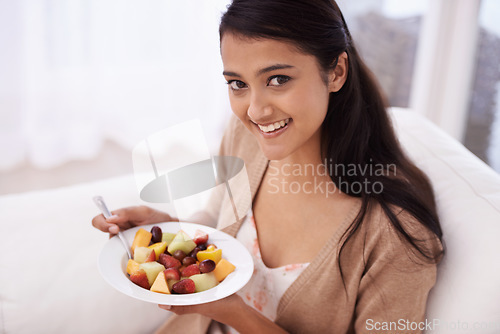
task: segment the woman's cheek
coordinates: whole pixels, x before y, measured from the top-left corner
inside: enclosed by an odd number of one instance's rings
[[[230,105],[233,113],[246,125],[245,121],[247,117],[247,108],[245,108],[243,101],[239,100],[238,99],[233,97],[234,98],[230,98]]]

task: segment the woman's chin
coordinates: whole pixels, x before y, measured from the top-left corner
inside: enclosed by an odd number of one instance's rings
[[[261,146],[261,150],[268,160],[273,160],[277,161],[285,159],[288,155],[289,154],[286,154],[284,150],[274,149],[276,148],[271,149],[267,147],[262,147],[262,144]]]

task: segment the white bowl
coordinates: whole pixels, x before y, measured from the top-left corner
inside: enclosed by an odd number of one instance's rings
[[[127,258],[126,252],[117,236],[110,238],[105,244],[98,257],[98,267],[101,275],[108,283],[119,291],[127,295],[140,300],[157,304],[172,305],[190,305],[206,303],[224,298],[240,290],[251,278],[254,268],[252,257],[246,248],[236,239],[225,233],[207,226],[192,223],[180,222],[165,222],[135,227],[124,231],[124,235],[131,246],[136,232],[140,228],[150,231],[153,226],[159,226],[163,232],[177,233],[181,229],[193,237],[197,228],[209,234],[209,243],[213,243],[222,250],[222,257],[235,265],[236,269],[214,288],[201,292],[189,294],[164,294],[149,291],[131,282],[126,272]]]

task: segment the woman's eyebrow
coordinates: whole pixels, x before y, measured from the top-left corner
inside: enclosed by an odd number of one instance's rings
[[[234,72],[228,71],[223,71],[223,75],[226,76],[236,77],[240,77],[242,76]]]
[[[294,68],[294,66],[286,64],[276,64],[264,68],[257,71],[256,76],[262,75],[262,74],[276,70],[292,68]],[[223,71],[223,76],[242,77],[238,73],[229,71]]]
[[[294,66],[286,64],[276,64],[264,68],[258,71],[256,74],[258,76],[263,74],[269,72],[276,70],[291,68],[295,67]]]

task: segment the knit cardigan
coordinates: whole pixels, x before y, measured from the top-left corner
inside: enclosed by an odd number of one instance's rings
[[[339,248],[343,236],[357,215],[361,206],[359,200],[340,226],[309,265],[285,292],[279,303],[275,323],[291,333],[418,333],[423,326],[428,295],[436,280],[436,264],[426,262],[415,252],[393,227],[379,205],[372,203],[359,229],[349,240],[342,251],[340,271],[338,258]],[[237,200],[238,211],[245,212],[253,200],[265,172],[268,161],[259,148],[255,137],[233,116],[221,143],[221,155],[237,156],[244,160],[251,194],[246,200]],[[211,320],[195,313],[181,316],[173,315],[156,333],[206,333]],[[238,231],[245,217],[234,221],[234,209],[226,195],[219,206],[212,203],[209,214],[218,220],[218,228],[234,236]],[[423,245],[436,254],[442,247],[438,239],[406,213],[399,210],[398,217],[407,231],[420,240]]]

